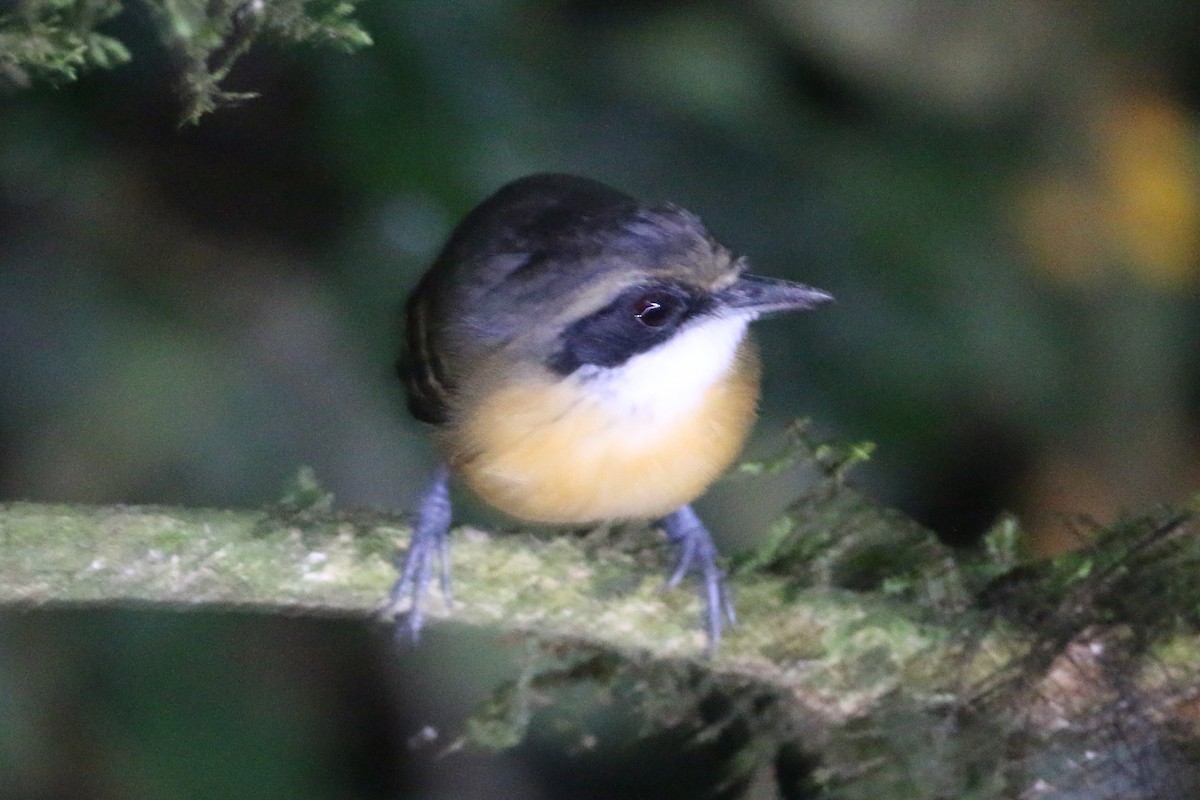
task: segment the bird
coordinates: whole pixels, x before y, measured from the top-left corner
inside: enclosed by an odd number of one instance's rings
[[[672,203],[646,203],[601,182],[568,174],[538,173],[508,182],[470,211],[456,227],[405,303],[404,348],[397,367],[411,415],[429,426],[442,460],[417,503],[412,536],[389,599],[399,635],[416,642],[424,625],[424,602],[438,561],[441,593],[450,601],[449,540],[452,515],[450,482],[461,483],[484,503],[518,521],[571,528],[630,521],[656,521],[678,552],[665,586],[674,587],[693,572],[698,580],[708,654],[715,654],[726,622],[737,621],[713,539],[691,505],[736,460],[756,419],[761,365],[747,326],[762,316],[812,309],[833,299],[829,293],[800,283],[746,273],[747,262],[714,239],[696,215]]]

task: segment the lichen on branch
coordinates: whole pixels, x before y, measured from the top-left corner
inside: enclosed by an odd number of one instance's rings
[[[844,483],[844,467],[861,448],[818,448],[797,428],[796,457],[809,450],[821,479],[789,508],[775,535],[729,578],[742,617],[714,658],[704,658],[696,592],[661,589],[664,555],[645,528],[620,536],[517,533],[501,536],[465,527],[454,532],[455,603],[432,596],[428,614],[523,648],[520,673],[464,724],[461,741],[507,748],[554,712],[555,698],[593,689],[598,697],[622,696],[655,729],[684,728],[699,738],[737,729],[746,741],[741,778],[783,780],[786,762],[796,761],[824,797],[1123,798],[1195,797],[1200,789],[1200,588],[1200,535],[1196,507],[1153,510],[1092,532],[1089,546],[1049,562],[1021,562],[1013,521],[1004,520],[975,552],[950,552],[916,524],[867,500]],[[408,526],[392,514],[338,510],[310,472],[303,472],[278,505],[261,511],[0,504],[0,608],[133,603],[184,609],[244,608],[270,614],[376,616],[395,574],[393,554],[409,538]]]
[[[352,51],[371,44],[371,38],[352,18],[356,0],[144,0],[156,22],[162,40],[178,69],[178,91],[183,104],[183,123],[195,124],[204,114],[224,105],[234,104],[255,97],[257,93],[229,91],[221,87],[235,63],[261,37],[297,43],[314,43],[334,46],[346,51]]]

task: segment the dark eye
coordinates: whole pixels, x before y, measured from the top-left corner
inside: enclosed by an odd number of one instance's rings
[[[653,292],[638,297],[635,301],[633,307],[635,317],[643,324],[648,327],[655,328],[661,327],[672,321],[677,315],[681,302],[674,296],[661,292]]]

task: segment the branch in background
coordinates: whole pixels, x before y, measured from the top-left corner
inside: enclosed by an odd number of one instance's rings
[[[257,96],[251,92],[229,92],[221,86],[239,57],[246,53],[260,36],[296,43],[317,43],[331,45],[349,52],[371,44],[370,36],[351,18],[356,0],[144,0],[155,19],[161,38],[179,68],[178,90],[184,105],[183,124],[196,124],[203,115],[224,105],[235,104]]]
[[[37,80],[56,85],[73,82],[83,73],[95,69],[109,69],[128,62],[131,54],[122,43],[112,37],[99,33],[94,29],[121,13],[121,0],[20,0],[0,8],[0,87],[28,88]]]
[[[232,92],[221,87],[235,63],[261,36],[287,42],[328,44],[349,52],[371,44],[371,38],[352,18],[357,0],[142,0],[155,23],[160,39],[178,69],[178,90],[183,106],[181,122],[192,125],[209,111],[254,97],[253,92]],[[86,71],[112,68],[130,61],[131,55],[123,43],[96,30],[123,11],[121,0],[17,0],[10,10],[0,11],[0,85],[24,88],[39,80],[58,85],[76,80]]]

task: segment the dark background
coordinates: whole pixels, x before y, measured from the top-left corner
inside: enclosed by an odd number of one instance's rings
[[[1119,512],[1186,498],[1197,485],[1200,376],[1196,290],[1200,251],[1200,6],[1182,2],[982,2],[958,5],[899,0],[730,3],[374,0],[358,12],[376,45],[353,55],[261,43],[234,68],[229,87],[263,96],[180,130],[170,65],[137,5],[106,28],[134,50],[133,64],[55,90],[44,86],[0,97],[0,499],[254,507],[275,501],[301,465],[311,465],[341,507],[407,508],[433,462],[418,426],[406,418],[393,373],[399,304],[458,217],[505,181],[536,170],[572,171],[693,210],[758,272],[796,278],[834,292],[839,303],[808,316],[759,325],[766,369],[764,412],[751,453],[768,454],[790,418],[810,415],[823,435],[875,441],[879,449],[857,480],[880,501],[903,508],[956,544],[969,544],[1005,510],[1018,514],[1037,553],[1056,553]],[[431,718],[449,727],[510,664],[477,634],[436,631],[422,653],[397,664],[383,631],[355,622],[86,611],[0,616],[0,798],[338,797],[592,797],[691,796],[716,782],[720,759],[664,736],[634,753],[619,710],[595,718],[612,736],[591,754],[575,754],[547,734],[504,756],[409,754],[406,740]],[[752,545],[773,515],[802,489],[796,474],[772,481],[724,481],[701,506],[727,553]]]

